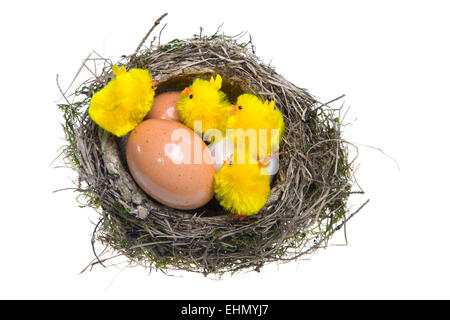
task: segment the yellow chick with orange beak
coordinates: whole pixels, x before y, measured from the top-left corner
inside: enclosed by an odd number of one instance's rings
[[[270,191],[269,175],[263,171],[266,170],[256,162],[252,163],[248,160],[241,164],[237,162],[237,158],[235,155],[232,160],[227,161],[214,176],[214,186],[215,196],[221,206],[233,214],[239,217],[244,217],[258,213],[267,201]]]
[[[192,85],[186,88],[181,92],[177,107],[180,114],[181,120],[186,126],[194,130],[194,121],[201,121],[201,134],[211,129],[217,129],[225,136],[226,125],[229,116],[230,104],[225,93],[220,90],[222,85],[222,79],[220,75],[217,75],[215,79],[211,77],[210,81],[205,80],[198,78],[193,81]]]
[[[280,111],[276,110],[274,101],[267,101],[263,102],[257,97],[251,94],[246,93],[239,96],[235,105],[231,105],[231,115],[228,119],[227,124],[227,129],[232,129],[236,138],[235,143],[241,138],[246,139],[246,148],[251,154],[259,159],[263,159],[278,151],[284,132],[285,127],[283,117]],[[257,139],[252,145],[248,140],[252,131]]]
[[[91,100],[88,112],[92,120],[105,130],[119,137],[124,136],[139,124],[150,110],[153,103],[156,88],[149,71],[145,69],[130,69],[128,72],[125,67],[114,65],[111,70],[115,76],[103,89],[94,94]]]
[[[247,151],[243,156],[244,160],[240,159],[239,151],[236,151],[231,159],[228,159],[220,169],[216,173],[214,177],[214,188],[215,196],[222,207],[242,220],[245,217],[257,214],[263,208],[267,201],[270,194],[270,177],[266,167],[269,161],[280,154],[278,153],[259,161],[251,157]]]

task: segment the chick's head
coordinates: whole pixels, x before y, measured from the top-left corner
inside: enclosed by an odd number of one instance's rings
[[[247,137],[252,136],[249,130],[254,130],[257,140],[253,148],[251,143],[246,142],[247,148],[253,149],[257,148],[257,152],[254,150],[249,150],[255,154],[258,154],[259,158],[263,158],[270,155],[279,149],[279,145],[281,142],[284,131],[284,123],[282,115],[280,111],[276,110],[274,101],[267,101],[263,102],[258,98],[251,94],[243,94],[238,97],[236,104],[231,106],[230,116],[227,123],[227,129],[233,129],[236,137],[243,135]],[[260,150],[262,145],[265,150]]]
[[[192,85],[186,88],[181,92],[177,107],[181,117],[181,121],[187,126],[194,130],[194,121],[202,121],[202,133],[210,129],[217,129],[224,132],[226,127],[226,122],[229,115],[229,108],[230,104],[224,92],[220,90],[222,83],[222,79],[220,75],[217,75],[215,79],[211,77],[210,81],[198,78],[193,81]]]

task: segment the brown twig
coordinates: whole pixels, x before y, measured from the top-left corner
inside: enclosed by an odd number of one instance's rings
[[[142,46],[150,35],[153,30],[159,25],[163,18],[164,19],[168,14],[169,13],[165,13],[159,17],[155,22],[154,24],[147,33],[142,40],[136,49],[133,55],[134,56],[136,56],[139,51],[140,50]]]

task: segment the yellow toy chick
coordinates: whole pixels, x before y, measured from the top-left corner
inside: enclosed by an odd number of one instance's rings
[[[275,109],[275,105],[274,100],[270,102],[266,100],[264,103],[254,95],[246,93],[239,96],[235,105],[231,106],[230,116],[227,123],[227,129],[231,129],[235,130],[242,129],[242,131],[235,131],[235,136],[238,137],[243,134],[245,135],[250,128],[255,130],[257,140],[255,144],[256,148],[253,146],[249,152],[261,159],[270,155],[278,150],[281,142],[285,127],[281,112]],[[272,129],[278,129],[278,140],[275,136],[272,141]],[[265,137],[261,136],[260,128],[266,133],[266,140],[259,141]],[[247,139],[246,144],[247,151],[251,145]],[[261,143],[264,149],[261,149]]]
[[[107,85],[93,96],[89,108],[89,114],[92,120],[105,130],[119,137],[124,136],[136,127],[150,111],[155,93],[150,72],[145,69],[131,69],[127,72],[125,66],[119,67],[115,64],[112,69],[115,76]]]
[[[232,160],[228,160],[216,173],[214,177],[214,188],[215,196],[221,206],[241,219],[247,216],[257,214],[266,203],[270,193],[270,187],[269,174],[265,168],[266,162],[257,162],[254,158],[251,162],[247,152],[245,163],[238,163],[237,151],[235,153]]]
[[[198,78],[193,81],[192,85],[182,91],[178,103],[177,107],[180,114],[181,120],[185,125],[194,130],[194,121],[202,121],[202,133],[211,129],[219,129],[224,135],[229,114],[230,106],[231,105],[226,96],[220,89],[222,85],[222,79],[220,75],[217,75],[215,79],[211,77],[210,81],[203,80]]]

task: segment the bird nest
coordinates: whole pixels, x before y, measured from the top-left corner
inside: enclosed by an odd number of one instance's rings
[[[158,85],[157,93],[184,89],[197,77],[208,79],[213,75],[220,74],[223,79],[222,89],[233,103],[244,92],[252,93],[263,99],[274,100],[277,107],[283,114],[286,128],[281,148],[279,171],[273,184],[268,202],[259,214],[240,220],[226,213],[215,200],[198,209],[187,211],[170,208],[157,202],[145,194],[134,181],[127,167],[124,155],[124,147],[127,138],[117,138],[101,129],[89,118],[87,111],[92,95],[105,86],[112,77],[111,64],[105,59],[104,68],[70,95],[64,95],[66,103],[58,105],[64,114],[64,130],[67,143],[63,151],[65,161],[77,171],[79,179],[77,188],[86,205],[97,209],[101,216],[93,232],[92,245],[96,259],[89,265],[103,264],[113,256],[124,255],[130,262],[162,270],[174,269],[219,274],[245,269],[258,271],[266,263],[276,261],[281,262],[293,260],[326,246],[330,237],[345,224],[348,219],[356,213],[350,214],[347,201],[354,183],[348,145],[341,137],[341,119],[339,111],[319,102],[305,90],[291,83],[255,55],[252,43],[239,43],[239,37],[229,37],[217,32],[213,36],[198,35],[186,40],[175,39],[165,44],[156,44],[156,36],[148,49],[140,49],[149,32],[134,54],[122,57],[117,63],[130,68],[144,68],[150,70]],[[106,257],[105,249],[100,255],[94,247],[100,241],[112,254]],[[71,95],[78,102],[69,102]]]

